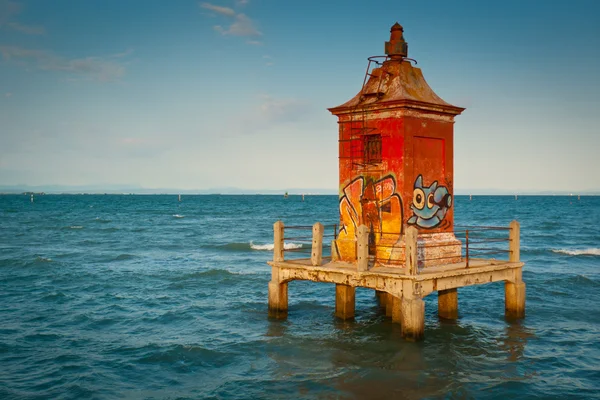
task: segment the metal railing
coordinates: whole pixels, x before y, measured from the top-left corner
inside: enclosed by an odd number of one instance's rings
[[[310,257],[313,265],[320,265],[323,258],[330,257],[331,251],[331,245],[322,243],[328,238],[330,243],[337,238],[337,224],[329,225],[323,225],[317,222],[312,226],[285,226],[280,220],[274,224],[274,261],[278,261],[279,255],[282,262],[285,259],[298,259]]]
[[[510,259],[511,248],[510,244],[511,240],[511,227],[484,226],[458,226],[459,229],[454,231],[455,236],[463,243],[463,256],[468,269],[471,258],[481,258],[485,256],[498,255],[505,255]],[[503,246],[508,242],[508,248]],[[505,238],[500,236],[506,234]]]
[[[492,255],[507,255],[507,262],[519,262],[520,252],[520,230],[518,221],[512,221],[508,227],[486,226],[457,226],[458,229],[453,231],[452,240],[444,241],[419,242],[417,228],[413,226],[407,227],[403,235],[391,232],[377,232],[378,241],[374,243],[373,237],[365,225],[358,226],[356,242],[356,260],[358,270],[366,270],[375,263],[404,267],[407,274],[413,275],[418,273],[420,267],[431,265],[464,262],[466,269],[470,267],[471,261]],[[334,245],[337,238],[337,225],[324,226],[318,222],[311,226],[284,226],[283,222],[277,221],[274,225],[274,261],[284,261],[286,254],[295,254],[294,260],[310,254],[311,264],[316,266],[321,264],[325,254],[331,254],[331,245],[323,245],[324,238],[329,238]],[[391,257],[383,258],[379,255],[385,251],[400,251],[400,257]],[[325,235],[325,229],[331,233]],[[400,244],[401,237],[405,242]],[[386,236],[390,241],[386,244]]]

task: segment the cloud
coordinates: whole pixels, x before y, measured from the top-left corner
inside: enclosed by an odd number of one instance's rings
[[[122,63],[109,59],[116,57],[110,56],[106,58],[98,57],[75,58],[71,59],[65,58],[48,51],[22,48],[14,46],[0,46],[0,53],[4,59],[28,67],[34,67],[41,70],[60,71],[71,73],[87,77],[94,80],[103,81],[113,81],[117,80],[125,74],[125,67]]]
[[[302,100],[293,98],[275,98],[267,95],[263,95],[261,104],[259,106],[259,114],[265,122],[295,122],[303,118],[310,110],[310,105],[306,102]]]
[[[31,25],[24,25],[17,22],[10,22],[7,26],[12,29],[20,32],[23,33],[31,35],[40,35],[45,34],[45,29],[43,26]]]
[[[12,96],[12,93],[10,92],[6,92],[5,94],[5,98],[6,97],[8,98]]]
[[[237,13],[232,8],[219,6],[209,3],[201,3],[200,7],[207,9],[233,20],[227,27],[220,25],[215,25],[214,29],[223,35],[241,36],[244,37],[261,36],[262,34],[255,26],[255,22],[246,15],[242,13]],[[261,44],[260,42],[254,41],[256,43],[249,43],[252,44]]]
[[[226,29],[219,25],[215,25],[214,29],[224,35],[245,36],[260,36],[263,34],[255,28],[252,20],[243,14],[237,14],[235,17],[235,21]]]
[[[237,117],[225,122],[231,125],[224,130],[224,134],[234,136],[250,134],[261,134],[277,132],[288,132],[296,128],[300,129],[309,125],[313,119],[311,117],[314,112],[314,105],[305,100],[292,97],[281,98],[265,94],[260,94],[250,102],[240,112],[236,113]]]
[[[274,65],[274,61],[273,63],[272,58],[270,55],[263,55],[262,59],[266,60],[265,63],[266,66],[270,66]]]
[[[208,3],[202,3],[201,2],[200,7],[210,10],[222,15],[231,17],[235,17],[236,13],[235,12],[232,8],[219,6]]]
[[[35,25],[28,25],[20,23],[14,20],[14,17],[21,13],[22,9],[21,4],[6,0],[0,0],[0,28],[10,29],[22,33],[30,35],[38,35],[45,34],[45,29],[43,26]]]
[[[22,8],[20,4],[15,2],[4,0],[0,0],[0,26],[1,26],[8,22],[14,16],[20,13]]]

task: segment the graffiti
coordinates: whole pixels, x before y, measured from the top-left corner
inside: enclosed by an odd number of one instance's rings
[[[445,186],[438,186],[438,182],[434,181],[429,187],[423,187],[423,175],[419,175],[415,180],[412,203],[410,207],[415,214],[408,219],[408,224],[415,225],[421,228],[433,228],[438,226],[444,218],[448,210],[452,205],[452,196]]]
[[[385,235],[394,235],[396,241],[401,234],[402,226],[402,202],[400,197],[396,192],[396,181],[392,174],[376,181],[371,177],[358,176],[343,188],[343,195],[340,199],[340,228],[339,239],[355,239],[357,227],[363,224],[369,227],[372,237],[370,242],[378,239]]]

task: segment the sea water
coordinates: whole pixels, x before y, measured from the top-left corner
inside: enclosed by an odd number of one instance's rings
[[[598,398],[600,390],[600,197],[546,196],[491,196],[457,197],[454,204],[456,225],[507,226],[513,218],[521,222],[521,258],[526,264],[522,275],[527,285],[526,318],[519,323],[504,320],[504,295],[502,282],[459,289],[459,320],[447,323],[436,318],[436,293],[426,297],[425,340],[414,344],[401,339],[399,328],[381,313],[372,290],[357,289],[356,320],[344,323],[333,318],[335,290],[332,284],[293,281],[289,286],[289,317],[284,322],[267,319],[267,286],[271,273],[266,261],[272,258],[272,224],[280,218],[287,225],[312,225],[316,220],[330,226],[338,222],[337,196],[255,196],[190,196],[164,195],[46,195],[40,196],[0,195],[0,399],[99,398],[153,399],[198,398],[238,399],[259,398],[478,398]],[[291,242],[287,248],[301,248],[303,244]]]

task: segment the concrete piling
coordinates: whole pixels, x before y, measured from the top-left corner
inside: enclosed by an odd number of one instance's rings
[[[420,298],[411,298],[403,297],[401,301],[401,331],[404,338],[411,341],[416,341],[421,340],[424,336],[424,318],[425,312],[424,301]]]
[[[335,316],[340,319],[345,320],[353,319],[355,315],[355,292],[356,288],[351,286],[340,284],[336,284],[336,295],[335,312]]]
[[[458,318],[458,293],[456,288],[452,289],[442,290],[438,291],[438,316],[444,319],[454,320]]]

